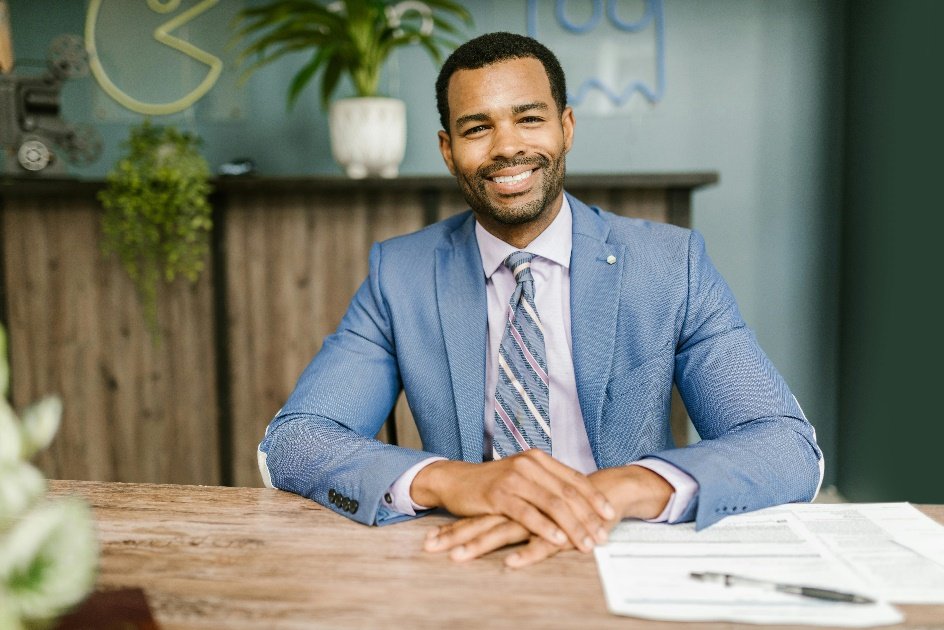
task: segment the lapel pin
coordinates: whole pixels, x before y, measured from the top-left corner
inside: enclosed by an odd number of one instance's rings
[[[607,263],[611,265],[615,264],[616,260],[617,260],[615,256],[613,255],[609,255],[606,260]]]

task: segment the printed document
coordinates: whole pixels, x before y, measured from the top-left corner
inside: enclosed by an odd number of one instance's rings
[[[867,627],[902,622],[903,616],[888,602],[917,603],[944,603],[944,529],[912,506],[903,504],[793,504],[730,517],[696,534],[693,524],[665,525],[628,520],[614,527],[608,544],[598,547],[595,552],[609,610],[614,613],[653,619],[694,621],[698,620]],[[690,572],[720,572],[774,582],[825,588],[876,598],[876,604],[838,603],[770,591],[751,586],[727,586],[691,580]]]

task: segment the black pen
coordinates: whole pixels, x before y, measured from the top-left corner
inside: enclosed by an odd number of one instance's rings
[[[728,574],[711,572],[691,572],[690,577],[694,579],[706,582],[721,583],[725,586],[752,586],[789,594],[818,599],[839,602],[862,604],[876,603],[874,599],[860,595],[816,587],[787,584]]]

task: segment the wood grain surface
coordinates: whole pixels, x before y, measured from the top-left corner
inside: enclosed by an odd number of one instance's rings
[[[422,552],[422,540],[429,529],[452,518],[440,514],[383,528],[370,528],[348,520],[298,496],[271,489],[51,481],[51,496],[76,495],[85,498],[93,508],[102,553],[97,589],[142,588],[161,629],[400,628],[475,628],[698,629],[714,630],[757,627],[726,623],[689,624],[648,621],[608,614],[593,556],[570,551],[523,571],[503,568],[504,551],[464,564],[453,563],[445,555]],[[938,629],[944,626],[944,606],[903,605],[907,623],[896,627]],[[940,522],[944,522],[944,506],[918,506]]]
[[[92,195],[76,196],[63,195],[20,199],[6,203],[0,218],[0,231],[3,235],[3,279],[14,406],[21,408],[47,394],[59,394],[64,406],[61,429],[51,447],[40,456],[37,462],[47,476],[133,481],[158,480],[175,483],[219,483],[218,407],[211,292],[213,273],[209,268],[194,287],[184,280],[159,290],[161,341],[156,346],[143,325],[142,311],[132,284],[115,257],[102,255],[98,204]]]

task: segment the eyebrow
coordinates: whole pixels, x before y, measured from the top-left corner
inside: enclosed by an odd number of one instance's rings
[[[512,106],[512,114],[517,115],[530,110],[538,110],[545,111],[549,109],[548,104],[543,102],[533,102]],[[491,119],[486,113],[476,113],[462,116],[456,119],[455,124],[457,129],[461,128],[464,124],[471,122],[486,122]]]
[[[512,114],[519,114],[527,111],[536,109],[544,111],[549,109],[548,104],[543,102],[535,102],[531,103],[524,104],[512,106]]]
[[[490,119],[486,114],[482,113],[476,113],[462,116],[456,119],[455,124],[456,128],[459,129],[465,124],[469,122],[486,122]]]

